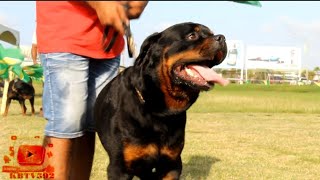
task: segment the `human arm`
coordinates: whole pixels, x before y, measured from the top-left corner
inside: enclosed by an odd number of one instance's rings
[[[37,44],[32,44],[31,53],[32,58],[33,62],[33,64],[37,64],[37,53],[38,55],[37,48]]]
[[[148,3],[148,1],[121,1],[122,4],[127,8],[127,12],[126,12],[129,19],[135,19],[139,18],[142,13],[147,5]]]
[[[34,31],[32,39],[31,55],[32,61],[33,59],[33,64],[37,64],[37,57],[38,53],[37,44],[37,40],[36,31]]]
[[[115,30],[116,30],[122,34],[124,34],[124,30],[123,23],[128,24],[128,18],[124,7],[120,2],[116,1],[86,1],[89,6],[95,10],[100,21],[103,26],[111,26],[115,28]]]
[[[95,10],[100,21],[103,26],[111,26],[115,28],[119,33],[124,34],[124,24],[127,25],[129,24],[129,19],[135,19],[139,18],[142,13],[148,2],[149,1],[86,1],[89,6]]]

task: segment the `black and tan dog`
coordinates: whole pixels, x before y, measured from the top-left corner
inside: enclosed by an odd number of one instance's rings
[[[208,27],[194,23],[183,23],[172,26],[160,33],[154,33],[143,42],[140,52],[133,66],[124,70],[106,86],[98,96],[95,106],[95,117],[97,131],[101,141],[109,156],[110,162],[107,171],[109,179],[131,179],[136,176],[142,179],[179,179],[182,169],[181,153],[184,146],[186,115],[186,110],[197,100],[200,90],[208,90],[216,83],[224,85],[228,82],[219,76],[210,68],[221,63],[225,58],[227,49],[224,35],[215,35]]]
[[[32,84],[32,80],[30,79],[31,80],[27,83],[17,78],[18,79],[11,80],[9,84],[7,98],[5,111],[3,115],[3,116],[7,116],[8,114],[9,108],[12,100],[17,100],[19,103],[21,107],[21,109],[22,115],[26,115],[26,111],[27,109],[25,105],[25,100],[27,100],[27,98],[30,102],[32,115],[36,114],[35,113],[34,104],[35,90]]]

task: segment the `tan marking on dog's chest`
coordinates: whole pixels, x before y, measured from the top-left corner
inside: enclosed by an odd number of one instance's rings
[[[175,160],[180,156],[182,149],[181,147],[171,148],[167,146],[159,147],[155,144],[141,145],[137,145],[126,143],[125,142],[123,153],[124,161],[127,167],[127,168],[131,168],[131,165],[134,161],[148,157],[152,157],[156,159],[161,156],[165,156],[173,160]]]
[[[138,145],[126,143],[124,145],[123,155],[125,164],[128,169],[129,169],[133,168],[131,166],[134,161],[148,157],[155,157],[157,156],[159,151],[157,146],[155,144],[143,145]]]
[[[124,155],[124,159],[126,162],[130,162],[135,160],[140,159],[144,157],[151,156],[156,156],[158,153],[158,147],[154,144],[144,145],[140,145],[126,144],[123,151]]]
[[[167,147],[169,146],[165,146],[161,148],[160,152],[161,154],[166,156],[173,160],[175,160],[180,156],[182,149],[181,147],[171,148]]]

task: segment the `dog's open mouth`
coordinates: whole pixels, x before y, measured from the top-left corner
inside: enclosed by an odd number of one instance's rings
[[[213,67],[207,64],[209,63],[191,63],[189,64],[184,64],[178,65],[174,68],[174,72],[177,77],[181,80],[185,82],[184,83],[194,87],[195,85],[197,88],[204,89],[208,89],[216,83],[223,86],[228,85],[229,81],[225,79],[218,74],[212,69],[209,67]]]

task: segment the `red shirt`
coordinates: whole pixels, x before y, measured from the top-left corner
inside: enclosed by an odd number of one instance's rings
[[[80,1],[76,2],[64,1],[57,1],[53,2],[43,1],[36,1],[37,36],[38,50],[41,53],[66,52],[72,53],[97,59],[108,58],[113,58],[119,55],[124,47],[124,41],[123,36],[119,35],[112,48],[108,53],[104,52],[102,43],[103,39],[103,31],[104,27],[101,25],[94,9],[93,9],[84,2]],[[107,39],[106,41],[110,40],[113,34],[113,28],[110,28]]]

